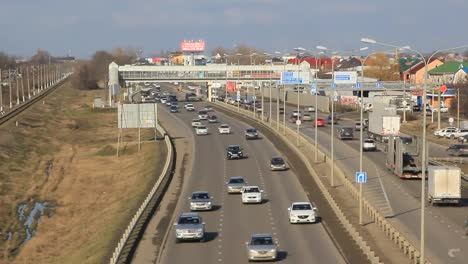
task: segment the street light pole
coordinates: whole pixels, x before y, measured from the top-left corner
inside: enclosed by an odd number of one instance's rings
[[[412,49],[408,46],[404,46],[404,47],[378,42],[372,39],[366,38],[362,38],[361,41],[366,43],[375,44],[396,48],[405,49],[414,52],[420,56],[425,65],[423,85],[423,120],[422,143],[422,163],[421,167],[422,171],[421,175],[421,213],[420,236],[420,263],[425,263],[425,202],[425,189],[426,167],[426,129],[427,119],[426,115],[427,95],[428,68],[428,64],[435,55],[441,52],[446,51],[464,48],[468,48],[468,45],[445,49],[438,50],[431,55],[428,60],[418,51]]]

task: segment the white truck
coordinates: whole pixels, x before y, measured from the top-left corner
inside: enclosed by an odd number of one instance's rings
[[[458,205],[461,200],[461,169],[457,167],[453,166],[428,166],[428,200],[431,205],[438,204],[454,204]]]
[[[369,113],[368,136],[371,138],[381,142],[387,142],[389,137],[390,136],[397,136],[400,131],[400,116],[396,114],[396,107],[392,107],[380,105],[375,104],[373,111]]]

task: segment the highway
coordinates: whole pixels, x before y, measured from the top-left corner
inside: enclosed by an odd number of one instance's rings
[[[389,220],[410,237],[419,245],[420,223],[420,206],[421,184],[420,180],[402,180],[387,171],[385,164],[385,152],[364,152],[363,169],[368,172],[368,181],[364,186],[364,194],[384,215],[394,215]],[[468,189],[465,182],[462,191],[463,203],[461,207],[445,206],[427,206],[425,217],[426,221],[426,248],[429,252],[429,257],[436,263],[464,263],[468,257],[468,239],[463,233],[463,222],[468,216]],[[355,132],[355,140],[343,141],[335,137],[334,141],[336,162],[341,167],[348,177],[354,178],[355,172],[359,170],[359,131]],[[327,154],[331,151],[330,133],[331,125],[327,125],[318,129],[318,143]],[[313,122],[304,122],[301,126],[301,132],[313,142],[315,130]],[[430,156],[444,156],[444,148],[436,144],[430,144]],[[345,125],[351,126],[356,121],[348,120],[340,120],[336,126]],[[298,107],[286,106],[286,120],[291,112]],[[276,121],[276,103],[273,101],[272,116]],[[268,115],[269,104],[265,101],[265,115]],[[296,124],[286,123],[290,127],[296,129]],[[327,114],[320,113],[319,118],[326,118]],[[384,193],[385,191],[388,198],[388,203]],[[284,118],[280,115],[280,122]]]
[[[243,132],[248,126],[241,122],[220,113],[215,113],[221,123],[207,124],[210,134],[205,136],[195,136],[195,149],[193,166],[191,175],[185,175],[183,187],[174,212],[174,217],[183,212],[189,212],[188,198],[193,191],[207,190],[214,198],[215,207],[213,211],[200,212],[206,224],[207,238],[205,242],[191,242],[175,244],[174,227],[170,226],[168,237],[163,246],[163,251],[159,263],[247,263],[247,257],[245,244],[251,233],[272,233],[279,246],[279,263],[345,263],[344,259],[327,233],[322,223],[302,225],[291,225],[288,220],[287,209],[293,201],[307,201],[307,196],[305,192],[293,170],[278,172],[271,172],[269,168],[269,161],[272,156],[281,154],[267,138],[257,140],[245,141]],[[227,194],[225,183],[230,176],[243,176],[250,185],[258,185],[263,189],[266,199],[262,204],[245,205],[241,203],[241,195]],[[183,103],[179,103],[181,109],[179,113],[170,113],[165,106],[159,106],[159,114],[172,116],[184,122],[173,122],[181,130],[193,133],[190,123],[196,112],[187,112],[183,107]],[[249,158],[241,160],[226,160],[225,147],[230,144],[240,144]],[[228,123],[231,127],[234,133],[229,135],[219,135],[216,128],[222,123]],[[197,110],[206,104],[200,103],[195,103]]]

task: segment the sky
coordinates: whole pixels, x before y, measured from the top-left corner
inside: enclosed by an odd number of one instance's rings
[[[142,48],[144,57],[157,54],[162,50],[173,51],[179,49],[181,40],[204,40],[208,51],[220,46],[231,49],[237,45],[245,44],[267,52],[279,51],[284,53],[292,52],[295,47],[301,47],[315,51],[317,45],[340,50],[357,50],[362,47],[369,46],[370,50],[386,50],[383,46],[360,43],[362,37],[370,37],[380,42],[402,46],[408,45],[417,50],[426,53],[440,49],[468,45],[468,37],[465,18],[468,14],[468,0],[288,0],[74,0],[0,0],[0,51],[19,56],[31,56],[38,48],[45,49],[55,56],[71,55],[85,59],[90,57],[96,50],[111,50],[118,47]]]

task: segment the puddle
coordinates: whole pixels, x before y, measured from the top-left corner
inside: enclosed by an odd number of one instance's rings
[[[45,213],[49,217],[53,215],[53,211],[54,207],[47,202],[43,202],[35,201],[31,200],[31,201],[19,205],[17,212],[19,221],[23,224],[24,228],[24,233],[20,236],[24,238],[23,243],[29,240],[33,237],[36,232],[36,230]],[[13,236],[13,233],[9,232],[8,236],[8,240],[11,240]]]

